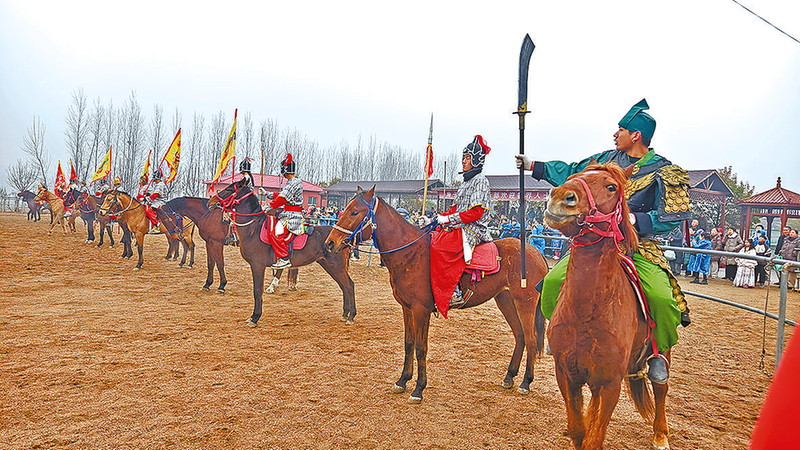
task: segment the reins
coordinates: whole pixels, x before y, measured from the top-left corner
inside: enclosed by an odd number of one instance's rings
[[[617,204],[615,208],[612,212],[605,214],[599,212],[592,194],[586,182],[580,178],[575,178],[582,186],[587,196],[590,207],[590,211],[588,215],[583,213],[579,214],[575,224],[581,227],[579,234],[573,237],[570,244],[570,248],[586,246],[595,244],[608,237],[613,238],[618,253],[624,254],[619,246],[619,242],[624,241],[624,236],[619,226],[623,219],[622,214],[622,205],[623,197],[621,191],[619,194]],[[586,242],[578,241],[579,238],[590,233],[600,236],[595,240]],[[601,223],[608,224],[609,228],[604,230],[594,225]]]

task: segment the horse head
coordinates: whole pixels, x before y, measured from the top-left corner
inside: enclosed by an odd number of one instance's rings
[[[45,201],[49,199],[49,193],[50,192],[45,189],[40,189],[39,191],[34,198],[34,201],[39,202],[45,200]]]
[[[337,221],[326,240],[325,245],[330,251],[339,252],[345,246],[352,247],[354,245],[354,238],[360,234],[363,241],[365,235],[370,236],[374,228],[374,223],[375,219],[374,214],[378,198],[374,195],[375,185],[368,191],[363,191],[359,185],[356,194],[341,213]]]
[[[611,237],[625,254],[633,252],[638,248],[638,236],[630,220],[630,211],[626,201],[624,192],[629,174],[614,163],[589,165],[582,172],[573,175],[561,186],[551,189],[545,213],[545,222],[551,227],[559,230],[565,235],[576,239],[591,233],[600,237],[593,242],[572,242],[578,245],[597,242],[606,237]]]
[[[98,211],[100,216],[104,216],[108,214],[113,214],[118,212],[122,210],[119,199],[119,194],[125,194],[117,190],[113,190],[106,195],[104,200]]]
[[[208,208],[220,208],[227,212],[235,212],[238,214],[250,214],[259,212],[263,212],[261,206],[255,193],[249,184],[250,180],[245,177],[236,182],[229,185],[212,196],[208,202]],[[247,210],[234,211],[235,208],[244,202],[248,206]]]

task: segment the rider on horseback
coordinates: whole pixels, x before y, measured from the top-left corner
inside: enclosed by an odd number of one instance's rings
[[[296,164],[292,157],[291,153],[287,153],[281,163],[280,169],[281,173],[288,181],[276,198],[270,193],[261,190],[261,194],[266,196],[271,200],[269,206],[274,209],[283,208],[277,217],[277,222],[275,228],[275,238],[272,244],[273,250],[277,259],[271,268],[278,269],[283,269],[291,266],[289,255],[289,245],[295,235],[300,235],[304,233],[304,220],[302,211],[303,197],[303,185],[301,180],[295,177]]]
[[[657,325],[654,332],[659,351],[666,351],[677,343],[677,324],[686,326],[690,323],[689,312],[684,295],[670,270],[661,248],[652,238],[656,235],[668,233],[690,217],[688,191],[689,176],[683,169],[648,148],[656,126],[655,120],[645,112],[649,107],[644,99],[631,108],[619,123],[619,129],[614,135],[617,149],[603,152],[576,163],[531,161],[524,155],[515,155],[517,167],[532,171],[532,177],[539,180],[544,179],[554,186],[559,186],[565,183],[568,177],[581,171],[594,160],[599,163],[613,162],[622,167],[632,168],[632,174],[625,191],[631,214],[630,218],[638,233],[640,241],[638,253],[633,255],[633,260],[638,271],[652,317]],[[565,278],[569,257],[565,257],[557,263],[543,280],[541,302],[543,314],[549,319],[554,311],[561,285]],[[649,359],[648,377],[655,383],[665,383],[668,378],[667,360],[661,357]]]
[[[471,292],[467,290],[467,295],[463,295],[458,283],[466,265],[471,261],[474,248],[480,243],[492,241],[488,228],[491,201],[489,182],[482,172],[486,156],[491,149],[480,135],[476,135],[471,143],[463,149],[462,164],[464,182],[459,186],[455,203],[447,213],[438,215],[435,220],[447,228],[442,232],[434,234],[431,241],[431,279],[435,297],[446,302],[446,296],[450,296],[450,308],[463,306],[469,299]],[[421,216],[419,225],[424,226],[431,222],[429,218]]]
[[[156,168],[153,173],[152,182],[142,195],[144,203],[149,205],[149,207],[145,208],[145,213],[150,221],[151,223],[151,230],[156,229],[159,222],[157,215],[157,210],[166,204],[167,198],[162,193],[164,189],[164,185],[161,181],[162,175],[160,168]]]

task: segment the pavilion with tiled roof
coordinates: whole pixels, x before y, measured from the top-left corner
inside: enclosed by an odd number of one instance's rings
[[[780,217],[781,229],[785,227],[789,218],[800,218],[800,194],[781,187],[781,179],[779,176],[776,187],[769,190],[739,201],[738,203],[742,209],[742,220],[740,228],[740,236],[747,236],[749,232],[749,227],[754,217],[763,217],[767,219],[768,226],[766,228],[768,233],[771,234],[773,220]]]

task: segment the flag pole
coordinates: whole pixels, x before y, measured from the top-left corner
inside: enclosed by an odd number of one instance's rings
[[[524,156],[524,143],[525,115],[529,112],[527,108],[527,88],[529,64],[531,57],[535,47],[529,35],[527,33],[522,44],[519,61],[518,84],[518,107],[515,113],[519,118],[519,154]],[[521,280],[520,284],[522,288],[526,288],[526,232],[525,209],[525,194],[524,190],[525,176],[524,171],[526,168],[521,167],[519,171],[519,180],[520,184],[519,195],[519,212],[520,236],[521,258]]]
[[[432,146],[433,124],[433,112],[431,115],[431,120],[428,143],[426,150],[425,162],[424,166],[425,176],[425,181],[423,201],[423,207],[422,209],[424,215],[425,213],[427,202],[427,195],[429,175],[429,165],[432,172]]]

